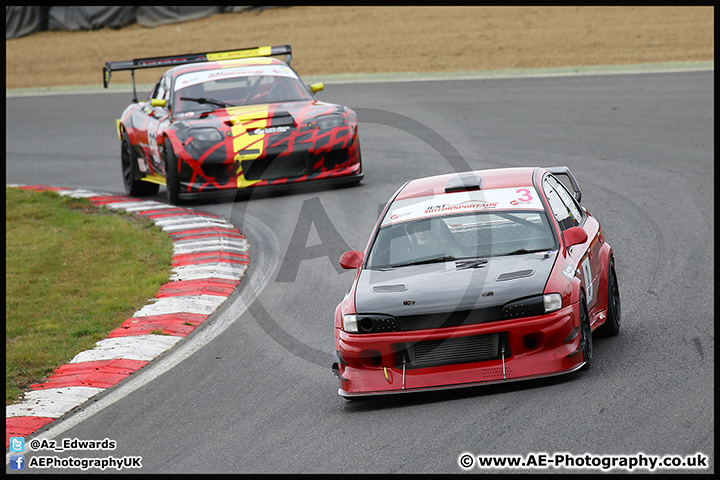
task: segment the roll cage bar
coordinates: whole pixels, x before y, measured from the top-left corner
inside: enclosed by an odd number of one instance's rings
[[[241,49],[217,52],[188,54],[159,57],[153,57],[114,62],[106,62],[103,68],[103,82],[104,88],[108,88],[112,71],[130,70],[133,84],[133,100],[137,103],[137,98],[134,71],[138,69],[165,67],[171,67],[185,64],[244,58],[260,57],[282,55],[286,56],[285,62],[289,65],[292,59],[291,46],[286,44],[279,46],[270,46],[246,48]]]

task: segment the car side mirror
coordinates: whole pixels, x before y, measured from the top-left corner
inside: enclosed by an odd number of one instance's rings
[[[322,83],[315,83],[309,86],[310,90],[313,94],[324,89],[324,84]]]
[[[347,269],[359,269],[362,265],[364,257],[364,253],[357,251],[347,251],[341,255],[339,262],[342,268]]]
[[[151,99],[151,106],[154,107],[163,107],[163,108],[167,106],[167,100],[163,99]]]
[[[583,228],[576,226],[568,229],[563,232],[563,236],[566,247],[585,243],[588,239],[588,234]]]

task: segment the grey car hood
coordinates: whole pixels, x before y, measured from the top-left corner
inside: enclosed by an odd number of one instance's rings
[[[557,250],[537,253],[492,257],[483,265],[476,268],[465,268],[453,261],[380,270],[362,270],[357,283],[355,304],[357,313],[402,316],[469,310],[499,306],[516,299],[542,293],[557,256]]]

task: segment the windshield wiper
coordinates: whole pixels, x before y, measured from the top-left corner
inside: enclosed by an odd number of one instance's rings
[[[180,97],[180,100],[192,101],[196,102],[200,104],[211,104],[223,108],[231,107],[233,105],[217,100],[210,98],[198,97],[200,98],[188,97]]]
[[[516,250],[501,254],[501,256],[523,254],[541,252],[547,251],[550,250],[545,248],[537,249],[530,249],[530,250],[523,248],[521,248]]]
[[[404,263],[389,265],[389,268],[394,268],[399,267],[419,265],[451,261],[457,260],[457,258],[453,256],[441,256],[421,260],[413,261]]]

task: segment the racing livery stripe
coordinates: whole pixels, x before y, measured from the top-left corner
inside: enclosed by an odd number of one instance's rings
[[[245,160],[254,160],[262,156],[265,150],[266,144],[266,137],[265,133],[253,135],[249,135],[248,130],[264,129],[268,126],[269,106],[262,106],[237,107],[228,109],[228,112],[233,115],[231,131],[233,138],[233,150],[235,153],[234,159],[238,166],[238,172],[237,184],[238,188],[245,188],[259,182],[245,179],[242,169],[241,162]]]
[[[152,175],[150,175],[143,177],[143,181],[154,183],[161,185],[166,185],[166,181],[165,177],[156,172]]]
[[[77,189],[41,186],[7,185],[11,187],[39,191],[52,190],[61,195],[87,199],[97,206],[121,210],[150,219],[167,233],[173,242],[173,254],[170,281],[160,287],[154,299],[109,333],[107,338],[96,343],[93,348],[79,353],[67,364],[61,366],[40,383],[33,384],[20,403],[6,406],[6,449],[11,436],[28,436],[105,390],[113,387],[172,347],[210,317],[225,300],[233,293],[243,277],[249,263],[248,244],[244,234],[224,219],[210,213],[181,208],[152,200],[139,201],[135,198]]]

